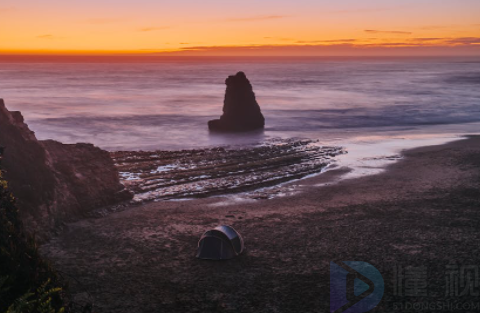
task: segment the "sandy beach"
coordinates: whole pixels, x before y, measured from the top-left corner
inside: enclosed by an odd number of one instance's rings
[[[100,218],[87,219],[68,225],[67,229],[41,248],[42,253],[49,258],[68,281],[76,303],[92,302],[97,312],[324,312],[329,310],[329,265],[331,261],[354,260],[369,262],[382,273],[385,283],[385,295],[375,312],[407,311],[399,307],[406,302],[445,301],[467,301],[479,299],[474,297],[451,298],[445,297],[445,268],[451,262],[463,265],[479,265],[478,231],[480,199],[480,137],[473,136],[443,145],[418,148],[403,152],[403,158],[380,174],[334,182],[349,169],[341,168],[291,184],[302,184],[301,193],[275,199],[236,202],[232,197],[220,197],[183,201],[166,201],[152,202]],[[194,257],[198,239],[204,231],[221,224],[232,225],[244,236],[246,252],[236,259],[225,261],[202,261]],[[427,283],[425,296],[401,297],[394,295],[394,267],[425,267]]]
[[[0,313],[318,313],[411,312],[480,313],[480,0],[420,1],[163,1],[141,0],[23,1],[1,0],[0,43]]]

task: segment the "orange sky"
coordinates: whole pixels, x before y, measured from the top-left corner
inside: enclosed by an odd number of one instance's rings
[[[0,5],[0,54],[112,54],[187,55],[305,55],[313,56],[336,55],[480,55],[480,0],[415,0],[393,1],[367,0],[361,1],[345,0],[341,1],[307,0],[286,1],[282,0],[246,0],[239,2],[212,0],[199,1],[187,0],[168,1],[158,0],[95,0],[71,1],[49,0],[1,0]]]

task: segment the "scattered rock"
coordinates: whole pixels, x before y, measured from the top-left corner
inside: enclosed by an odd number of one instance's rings
[[[209,129],[212,131],[249,131],[257,129],[261,129],[264,127],[265,121],[255,97],[252,86],[246,76],[243,72],[238,72],[236,75],[227,77],[226,82],[227,87],[224,101],[223,114],[218,120],[212,120],[208,122]]]

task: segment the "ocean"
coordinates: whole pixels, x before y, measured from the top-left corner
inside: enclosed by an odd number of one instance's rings
[[[480,58],[312,58],[162,58],[153,61],[69,62],[0,62],[0,98],[4,99],[9,110],[20,110],[39,139],[54,139],[66,143],[89,142],[108,150],[174,150],[259,142],[272,138],[313,138],[333,144],[355,138],[431,134],[458,134],[478,132],[480,119]],[[224,80],[239,71],[244,71],[252,84],[259,104],[266,119],[265,131],[234,135],[210,134],[207,127],[208,120],[221,116],[225,87]]]

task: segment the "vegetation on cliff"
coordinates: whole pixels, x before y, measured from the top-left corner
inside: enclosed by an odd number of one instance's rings
[[[55,272],[48,263],[40,257],[34,237],[28,235],[24,232],[22,224],[19,219],[14,197],[8,189],[7,183],[3,178],[0,169],[0,312],[6,312],[10,313],[17,312],[45,312],[52,313],[64,311],[61,284]]]

